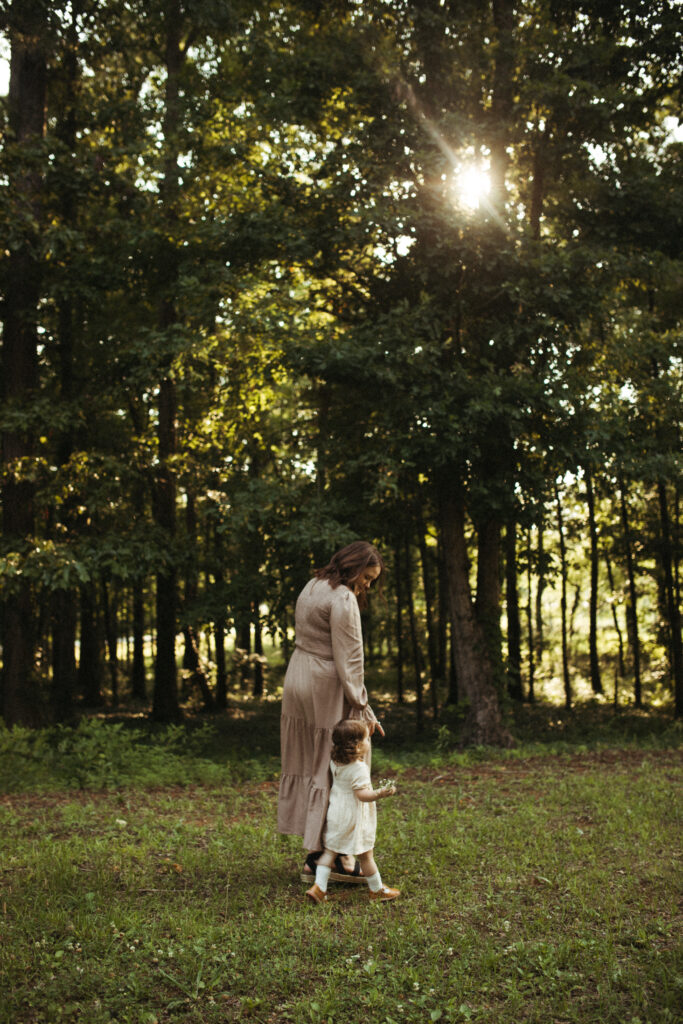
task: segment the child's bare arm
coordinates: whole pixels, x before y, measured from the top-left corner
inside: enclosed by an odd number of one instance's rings
[[[371,788],[359,789],[354,790],[356,797],[363,802],[374,802],[382,798],[396,794],[396,786],[392,785],[381,789],[375,790]]]

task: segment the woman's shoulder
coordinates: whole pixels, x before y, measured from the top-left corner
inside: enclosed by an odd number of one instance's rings
[[[343,583],[339,583],[336,587],[332,587],[327,580],[323,581],[328,584],[330,603],[340,607],[347,607],[350,609],[357,606],[357,600],[353,592]]]
[[[354,594],[344,584],[332,585],[329,580],[313,577],[303,590],[301,596],[322,607],[352,609],[354,604],[357,608],[357,601]]]

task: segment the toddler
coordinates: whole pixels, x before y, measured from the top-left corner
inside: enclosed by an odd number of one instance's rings
[[[376,831],[376,800],[395,794],[397,788],[393,785],[373,791],[369,770],[364,758],[370,747],[370,737],[367,723],[361,720],[344,719],[333,729],[331,770],[333,779],[327,816],[323,836],[324,850],[317,862],[314,885],[305,894],[317,904],[327,901],[327,884],[336,856],[342,854],[357,856],[368,884],[370,900],[388,901],[398,897],[401,891],[384,886],[373,855]]]

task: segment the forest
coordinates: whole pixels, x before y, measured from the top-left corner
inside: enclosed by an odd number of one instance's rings
[[[221,711],[234,690],[259,698],[292,646],[295,597],[314,569],[354,538],[375,542],[388,564],[383,597],[375,595],[364,621],[368,664],[421,724],[456,706],[463,744],[508,745],[505,708],[517,702],[594,700],[619,707],[665,706],[675,718],[683,711],[681,620],[681,518],[683,143],[680,114],[683,24],[676,0],[59,0],[2,0],[0,38],[10,82],[0,102],[2,540],[0,549],[1,715],[7,727],[69,722],[79,710],[138,702],[156,722],[179,722],[188,707]]]

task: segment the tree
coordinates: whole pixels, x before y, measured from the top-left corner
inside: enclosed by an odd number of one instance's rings
[[[5,14],[5,26],[11,42],[10,84],[7,127],[11,145],[10,196],[11,231],[3,281],[4,300],[2,350],[2,394],[4,414],[2,441],[3,484],[2,488],[3,534],[10,551],[30,543],[34,532],[34,487],[31,463],[37,449],[30,407],[38,389],[38,305],[41,294],[42,259],[40,238],[44,220],[44,177],[41,144],[44,137],[47,78],[47,60],[50,37],[47,5],[39,0],[12,3]],[[42,703],[34,673],[35,612],[30,580],[14,579],[4,600],[2,611],[2,641],[4,653],[0,710],[7,724],[37,725],[42,719]]]

